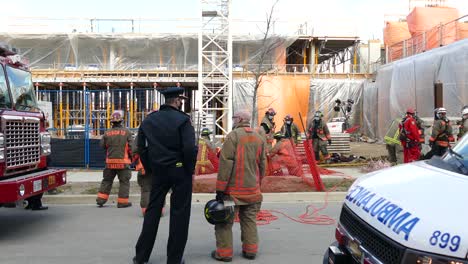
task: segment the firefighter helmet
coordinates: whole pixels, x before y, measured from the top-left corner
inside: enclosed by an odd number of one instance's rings
[[[266,113],[268,115],[275,116],[276,115],[276,111],[272,108],[269,108]]]
[[[463,108],[462,115],[468,115],[468,108],[465,108],[464,110]]]
[[[284,119],[284,121],[291,121],[292,123],[293,120],[292,116],[289,114],[287,114]]]
[[[111,119],[110,122],[122,122],[123,120],[122,116],[120,112],[115,112],[111,115]]]
[[[415,112],[414,108],[408,108],[406,111],[407,114],[415,114]]]
[[[323,117],[323,113],[321,111],[317,110],[314,115],[314,117],[322,118]]]
[[[224,203],[218,201],[214,199],[209,201],[208,201],[205,206],[204,213],[206,219],[209,223],[214,225],[219,224],[223,224],[227,223],[230,219],[234,217],[234,207],[232,206],[225,206]]]
[[[201,135],[203,136],[207,136],[213,133],[207,128],[203,128],[201,131]]]

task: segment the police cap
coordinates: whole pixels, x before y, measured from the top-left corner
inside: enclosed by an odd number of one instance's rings
[[[160,91],[160,93],[164,95],[166,99],[179,97],[183,99],[188,99],[188,97],[184,96],[183,97],[184,89],[185,88],[177,87],[170,87]]]

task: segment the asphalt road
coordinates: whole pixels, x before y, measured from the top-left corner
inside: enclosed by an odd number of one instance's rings
[[[140,215],[138,206],[121,209],[111,205],[103,208],[98,208],[93,205],[53,205],[46,211],[33,212],[18,208],[14,209],[0,208],[0,264],[18,263],[39,264],[43,263],[52,264],[60,263],[85,264],[111,264],[130,263],[134,253],[134,246],[138,237],[143,219]],[[234,229],[234,263],[322,263],[322,256],[334,237],[334,225],[323,226],[299,224],[282,216],[271,224],[259,227],[260,240],[260,250],[257,260],[249,262],[241,257],[240,229],[237,223]],[[186,263],[217,263],[210,258],[210,253],[215,247],[214,228],[205,221],[202,214],[203,204],[193,204],[189,239],[185,253]],[[162,219],[154,250],[150,262],[155,263],[166,263],[165,252],[168,235],[168,215]],[[306,203],[264,203],[261,209],[276,209],[296,217],[305,212]],[[341,203],[331,203],[321,213],[337,218],[341,207]]]

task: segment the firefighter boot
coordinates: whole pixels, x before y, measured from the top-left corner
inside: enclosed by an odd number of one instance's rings
[[[250,253],[248,253],[244,251],[242,251],[242,256],[247,259],[252,260],[254,260],[256,258],[256,254]]]
[[[130,202],[126,202],[128,203],[119,203],[117,204],[117,208],[124,208],[131,207],[132,205],[132,203]]]
[[[232,262],[232,257],[222,257],[217,254],[216,250],[213,250],[211,254],[211,257],[216,260],[218,261],[227,262]]]

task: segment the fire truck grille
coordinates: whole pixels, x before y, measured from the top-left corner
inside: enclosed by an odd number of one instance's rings
[[[4,133],[5,137],[6,151],[6,166],[7,170],[13,170],[18,171],[17,167],[28,167],[24,169],[29,169],[32,165],[36,165],[40,160],[40,147],[39,120],[31,119],[24,120],[6,120]]]
[[[389,264],[400,264],[406,248],[395,242],[370,226],[362,220],[356,215],[345,205],[342,210],[340,217],[340,222],[344,228],[348,231],[353,238],[358,239],[362,243],[361,245],[375,257],[384,263]]]

